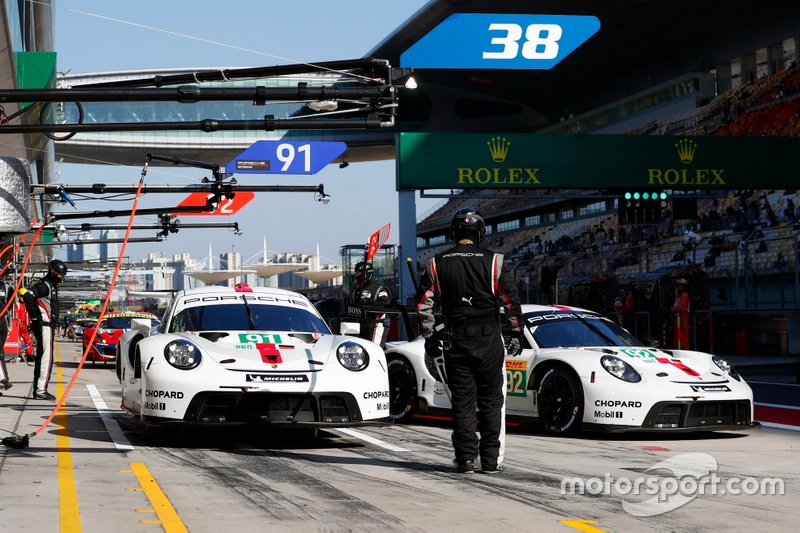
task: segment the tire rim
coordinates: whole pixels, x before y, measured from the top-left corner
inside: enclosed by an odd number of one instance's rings
[[[565,376],[556,374],[544,383],[542,389],[541,400],[543,419],[549,424],[561,428],[568,424],[570,420],[574,417],[575,393],[571,384]]]
[[[414,398],[414,385],[409,369],[405,364],[399,367],[394,369],[389,373],[390,393],[390,415],[394,417],[401,416],[409,411]]]

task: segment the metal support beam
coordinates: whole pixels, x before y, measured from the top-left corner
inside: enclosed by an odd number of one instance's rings
[[[256,102],[271,101],[353,100],[393,99],[394,91],[390,86],[297,87],[271,87],[261,86],[242,88],[212,88],[193,85],[185,85],[175,88],[141,88],[137,89],[105,88],[31,89],[10,89],[0,90],[0,103],[41,102],[129,102],[154,101],[188,103],[194,103],[202,101],[252,101]]]
[[[175,185],[154,185],[142,184],[142,194],[163,193],[188,193],[203,192],[208,193],[231,192],[309,192],[326,196],[323,183],[316,186],[264,185],[251,185],[236,183],[224,182],[220,184],[210,182],[206,183],[174,186]],[[139,188],[135,185],[110,185],[99,183],[88,185],[69,185],[57,184],[32,184],[31,189],[31,194],[59,194],[60,192],[75,193],[107,194],[136,193]]]
[[[230,229],[239,230],[239,224],[235,222],[233,223],[189,223],[177,222],[173,220],[166,225],[171,226],[175,226],[179,229],[192,229],[209,228]],[[127,224],[101,224],[85,223],[78,226],[64,226],[67,231],[114,230],[127,230]],[[158,230],[164,228],[164,224],[157,224],[141,225],[135,224],[131,226],[131,230]]]
[[[38,242],[33,245],[36,246],[53,246],[76,245],[78,246],[94,244],[103,244],[120,243],[125,242],[124,239],[105,239],[83,240],[61,241]],[[161,242],[165,239],[162,237],[144,237],[140,238],[130,238],[126,241],[129,243],[156,242]],[[31,245],[28,243],[22,243],[21,247],[27,247]]]
[[[375,113],[365,117],[349,119],[329,119],[308,117],[276,118],[271,115],[266,115],[263,120],[223,120],[207,119],[198,121],[176,122],[145,122],[54,124],[0,125],[0,134],[37,133],[94,132],[135,131],[202,131],[207,133],[218,131],[262,131],[295,130],[373,129],[394,126],[394,119],[384,122]]]
[[[83,88],[96,87],[112,88],[117,87],[158,87],[168,85],[186,84],[213,81],[226,81],[238,79],[254,79],[307,73],[312,72],[324,72],[341,73],[345,71],[360,70],[370,74],[384,69],[389,74],[391,66],[387,60],[370,58],[362,59],[341,60],[315,63],[308,63],[285,65],[278,65],[267,67],[254,67],[223,69],[210,69],[170,75],[159,75],[147,78],[107,81],[81,85]]]

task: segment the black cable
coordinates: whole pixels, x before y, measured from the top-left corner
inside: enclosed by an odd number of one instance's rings
[[[130,201],[134,195],[127,193],[122,193],[106,196],[101,196],[89,195],[78,193],[74,193],[71,195],[75,198],[80,198],[86,200],[96,200],[119,201]]]

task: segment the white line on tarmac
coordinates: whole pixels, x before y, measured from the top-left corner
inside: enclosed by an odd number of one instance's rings
[[[783,405],[779,404],[766,403],[758,402],[754,402],[755,407],[756,406],[762,406],[780,408],[792,410],[800,410],[800,406]]]
[[[111,413],[101,396],[95,385],[91,384],[87,384],[86,386],[91,398],[116,448],[119,450],[129,451],[135,449],[124,435],[116,420],[112,417]]]
[[[772,385],[785,386],[796,387],[800,387],[800,384],[784,383],[767,382],[759,381],[749,380],[746,382],[751,383],[762,384],[767,385],[774,386]]]
[[[361,432],[346,428],[330,428],[334,431],[342,433],[357,438],[384,448],[393,451],[403,452],[408,450],[401,447],[395,446],[370,436]]]
[[[800,431],[800,427],[783,424],[767,422],[760,422],[761,425],[768,427],[788,430],[795,431]]]

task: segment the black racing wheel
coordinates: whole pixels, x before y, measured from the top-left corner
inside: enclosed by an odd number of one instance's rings
[[[570,369],[560,366],[555,366],[547,371],[541,380],[537,392],[539,416],[544,429],[549,433],[559,435],[564,435],[577,432],[581,425],[584,406],[582,387],[576,375]]]
[[[415,373],[410,363],[404,358],[399,357],[388,360],[388,372],[390,395],[390,416],[393,421],[398,422],[407,421],[411,416],[414,410],[417,399],[417,385]]]

